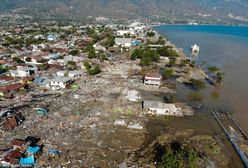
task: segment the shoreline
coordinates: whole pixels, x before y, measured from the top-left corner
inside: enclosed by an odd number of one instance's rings
[[[188,58],[184,53],[182,49],[178,48],[177,47],[177,46],[170,41],[167,41],[172,45],[170,46],[174,46],[172,47],[176,49],[176,50],[182,58],[186,59]],[[236,152],[231,149],[233,149],[232,145],[231,148],[229,142],[230,144],[230,142],[227,137],[225,137],[228,142],[229,143],[224,146],[228,145],[227,146],[228,149],[232,151],[232,155],[235,155],[236,158],[238,156]],[[157,31],[153,29],[152,30],[154,31],[166,40],[166,38]],[[242,161],[240,160],[238,161],[234,161],[233,164],[235,165],[240,163]],[[202,70],[205,73],[203,69],[202,68],[197,66],[198,67],[198,71]],[[218,131],[219,131],[223,132],[221,128],[219,126]],[[214,133],[209,135],[213,136],[217,136]],[[223,144],[225,144],[225,142],[220,142]],[[160,25],[158,26],[162,26],[164,25]],[[217,123],[218,122],[214,123],[217,124]],[[194,25],[197,26],[199,25]],[[191,26],[190,24],[189,26]],[[192,26],[194,26],[193,24]],[[214,24],[213,26],[215,26]],[[227,24],[226,26],[228,26]],[[207,106],[206,108],[208,108]],[[206,120],[207,122],[207,119]]]

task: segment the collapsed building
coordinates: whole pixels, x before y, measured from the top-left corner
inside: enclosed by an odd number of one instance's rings
[[[9,110],[4,111],[0,112],[0,127],[1,127],[6,130],[10,130],[9,131],[14,129],[18,126],[22,124],[24,122],[25,118],[21,112],[17,112]]]
[[[33,167],[35,163],[36,159],[40,155],[42,151],[43,145],[39,145],[38,142],[41,140],[39,139],[41,138],[28,136],[26,139],[14,139],[10,142],[10,146],[12,147],[8,147],[5,149],[1,149],[0,152],[0,167]]]

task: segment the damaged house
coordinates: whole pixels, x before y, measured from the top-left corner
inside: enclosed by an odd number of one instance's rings
[[[142,103],[142,109],[146,111],[147,114],[161,115],[176,116],[183,116],[181,108],[177,108],[175,104],[170,104],[164,103],[160,101],[156,100],[144,100]]]
[[[13,139],[10,143],[11,147],[7,147],[6,149],[0,151],[0,167],[33,167],[35,163],[37,158],[42,151],[43,145],[38,145],[38,143],[40,140],[40,138],[34,137],[30,137],[30,136],[25,139],[26,140],[18,139]]]
[[[4,111],[0,112],[0,127],[1,127],[6,130],[9,130],[10,131],[14,129],[22,123],[25,119],[26,118],[22,115],[23,114],[19,112],[17,113],[13,111],[7,110],[8,111]]]

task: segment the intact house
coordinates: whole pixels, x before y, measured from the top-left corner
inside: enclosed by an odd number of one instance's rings
[[[38,69],[37,67],[31,67],[17,66],[17,69],[15,70],[10,70],[10,75],[13,77],[27,77],[32,75],[35,74]]]
[[[181,108],[177,108],[175,104],[170,104],[164,103],[160,101],[156,100],[144,100],[142,103],[142,109],[146,111],[147,114],[161,115],[178,116],[182,116],[182,112]]]
[[[160,71],[152,71],[150,72],[149,72],[145,75],[144,80],[144,85],[152,85],[160,87],[159,86],[161,85],[162,81],[162,77],[159,72]]]
[[[68,87],[72,82],[71,78],[67,77],[63,77],[57,76],[55,77],[51,79],[50,78],[46,85],[47,88],[51,88],[53,90],[64,89]]]

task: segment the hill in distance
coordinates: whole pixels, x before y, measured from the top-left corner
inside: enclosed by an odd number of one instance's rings
[[[53,18],[78,19],[90,16],[96,17],[101,16],[116,18],[121,18],[128,17],[126,18],[148,17],[152,16],[157,17],[184,19],[221,19],[230,19],[248,21],[248,0],[0,0],[0,12],[8,12],[18,14],[23,14],[32,16],[35,18],[45,18],[43,19]]]

